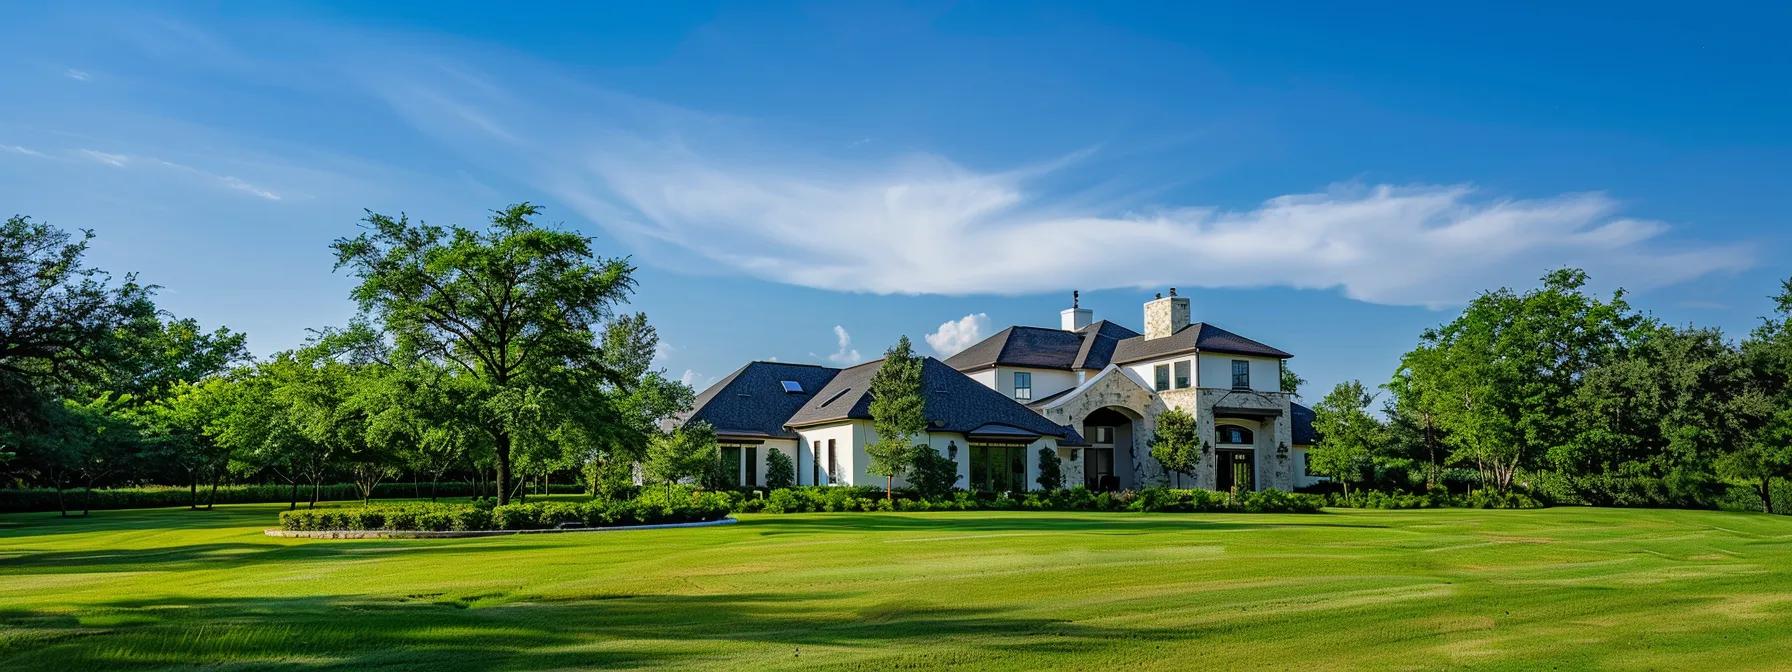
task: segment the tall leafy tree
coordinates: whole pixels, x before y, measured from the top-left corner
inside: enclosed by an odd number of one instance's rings
[[[402,351],[458,368],[479,386],[482,428],[490,435],[499,502],[508,502],[512,488],[512,457],[518,438],[547,433],[565,416],[558,400],[583,399],[601,382],[620,383],[622,376],[612,368],[599,341],[601,327],[634,287],[633,268],[626,260],[596,257],[588,237],[540,226],[533,221],[541,209],[524,202],[498,211],[484,230],[414,224],[406,218],[369,213],[363,234],[334,242],[338,269],[348,269],[361,281],[351,295]]]
[[[654,437],[647,449],[643,470],[650,481],[670,486],[683,481],[700,478],[713,469],[717,463],[719,450],[715,432],[711,426],[703,422],[695,422],[663,435]]]
[[[1574,437],[1574,393],[1585,373],[1620,354],[1646,321],[1630,309],[1621,289],[1606,301],[1584,293],[1585,272],[1564,268],[1544,276],[1542,288],[1520,294],[1505,288],[1476,297],[1456,320],[1423,333],[1419,347],[1402,359],[1401,376],[1410,378],[1411,389],[1420,392],[1452,449],[1452,459],[1473,464],[1493,487],[1506,491],[1522,469],[1535,467],[1550,449]]]
[[[58,399],[67,396],[91,400],[105,389],[100,384],[122,358],[127,343],[155,321],[156,311],[152,298],[153,287],[139,284],[133,274],[115,282],[111,275],[86,263],[85,256],[94,233],[82,230],[79,236],[24,216],[12,216],[0,223],[0,445],[22,446],[30,433],[46,431],[53,420],[66,418]]]
[[[903,335],[886,353],[882,363],[873,375],[870,385],[872,400],[869,410],[878,439],[866,447],[870,461],[868,472],[886,477],[886,499],[893,499],[893,481],[910,469],[914,462],[915,451],[932,449],[924,444],[918,445],[915,440],[926,431],[925,402],[922,386],[924,359],[913,354],[911,341]]]
[[[1358,480],[1384,438],[1384,427],[1370,412],[1373,396],[1358,380],[1341,382],[1314,407],[1314,428],[1319,438],[1318,443],[1311,448],[1308,457],[1316,470],[1336,479],[1348,497],[1350,481]]]

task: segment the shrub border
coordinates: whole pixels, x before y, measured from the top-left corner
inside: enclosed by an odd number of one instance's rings
[[[273,528],[264,530],[264,535],[271,537],[317,539],[429,539],[487,537],[527,534],[590,532],[608,532],[632,530],[706,527],[734,524],[740,521],[730,516],[715,520],[681,523],[671,523],[583,528],[566,528],[503,530],[429,531],[411,530],[314,530],[304,531]]]

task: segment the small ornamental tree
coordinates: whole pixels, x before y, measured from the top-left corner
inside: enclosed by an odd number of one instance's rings
[[[1038,452],[1038,467],[1039,475],[1036,480],[1040,487],[1048,492],[1062,489],[1064,480],[1060,462],[1054,450],[1048,447],[1041,447]]]
[[[777,450],[772,450],[766,454],[766,473],[765,478],[766,486],[771,489],[791,488],[795,480],[795,472],[794,465],[789,455]]]
[[[1192,475],[1203,451],[1198,432],[1197,422],[1193,415],[1182,409],[1171,409],[1158,416],[1154,434],[1149,444],[1149,453],[1168,471]]]
[[[1315,406],[1314,427],[1320,441],[1310,450],[1308,457],[1315,470],[1337,479],[1348,497],[1348,482],[1359,476],[1382,439],[1383,429],[1382,424],[1367,411],[1374,398],[1359,381],[1352,380],[1340,383]]]
[[[922,388],[923,359],[913,354],[910,340],[904,336],[889,350],[870,383],[872,401],[869,409],[878,440],[867,446],[867,453],[870,458],[869,473],[886,476],[886,500],[893,499],[893,482],[913,465],[915,452],[919,447],[914,440],[927,429]]]

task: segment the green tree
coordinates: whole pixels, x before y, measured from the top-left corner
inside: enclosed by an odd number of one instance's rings
[[[1374,398],[1358,380],[1340,383],[1314,407],[1314,428],[1320,440],[1309,451],[1308,458],[1315,469],[1336,479],[1342,485],[1344,494],[1348,496],[1350,482],[1360,477],[1383,439],[1384,429],[1379,421],[1368,412]]]
[[[623,382],[599,343],[600,328],[634,287],[633,268],[626,260],[597,258],[587,237],[539,226],[532,220],[541,210],[525,202],[497,212],[485,230],[412,224],[408,218],[369,213],[363,234],[334,242],[338,269],[347,268],[361,281],[351,296],[391,338],[398,351],[456,367],[478,384],[482,428],[490,435],[499,503],[508,502],[512,488],[512,453],[519,435],[544,435],[556,428],[602,384]]]
[[[1038,452],[1038,469],[1039,475],[1036,480],[1043,490],[1050,491],[1056,491],[1063,488],[1063,475],[1060,461],[1054,450],[1048,447],[1041,447]]]
[[[1285,360],[1281,362],[1280,371],[1280,391],[1287,393],[1294,399],[1301,399],[1299,388],[1307,382],[1295,373],[1287,364]]]
[[[766,454],[766,469],[765,480],[767,488],[774,489],[788,488],[793,486],[795,481],[795,473],[794,464],[790,456],[782,451],[773,449]]]
[[[657,436],[652,439],[647,450],[643,470],[650,481],[671,486],[681,481],[700,478],[714,469],[718,461],[719,448],[713,427],[704,422],[695,422],[663,435]]]
[[[226,405],[221,400],[229,391],[230,381],[215,376],[196,384],[177,381],[157,399],[136,409],[128,415],[136,426],[148,459],[161,464],[172,465],[180,471],[189,487],[190,509],[199,509],[198,487],[202,481],[210,484],[211,493],[206,508],[210,510],[215,502],[217,489],[226,476],[233,456],[233,444],[218,441],[213,427]]]
[[[1621,289],[1605,302],[1585,294],[1586,273],[1564,268],[1546,275],[1541,288],[1520,295],[1505,288],[1480,295],[1454,321],[1422,333],[1419,347],[1404,357],[1397,377],[1406,379],[1397,393],[1420,395],[1413,405],[1431,416],[1451,446],[1451,460],[1473,464],[1487,483],[1502,491],[1509,489],[1520,470],[1536,466],[1550,449],[1574,436],[1574,395],[1579,382],[1590,370],[1619,356],[1647,321],[1630,308]]]
[[[931,447],[916,444],[916,438],[925,432],[927,423],[922,385],[924,360],[912,353],[912,344],[905,335],[888,351],[870,383],[872,421],[878,438],[867,447],[870,473],[886,476],[886,499],[893,499],[893,482],[913,465],[916,451]]]
[[[1153,436],[1148,444],[1149,453],[1168,471],[1191,476],[1209,447],[1200,438],[1198,424],[1193,415],[1179,408],[1172,408],[1158,416]]]
[[[914,461],[910,468],[910,484],[922,498],[937,498],[946,496],[955,488],[959,480],[958,463],[930,446],[920,446],[914,452]]]

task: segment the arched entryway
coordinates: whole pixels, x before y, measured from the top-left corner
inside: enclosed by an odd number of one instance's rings
[[[1215,420],[1215,455],[1216,459],[1215,488],[1221,491],[1247,492],[1259,489],[1257,469],[1258,456],[1257,434],[1261,427],[1258,421],[1250,419],[1221,417]]]
[[[1115,405],[1094,410],[1084,418],[1080,431],[1091,446],[1085,449],[1082,461],[1084,486],[1094,491],[1114,491],[1136,487],[1133,468],[1136,422],[1140,417],[1131,410]]]

